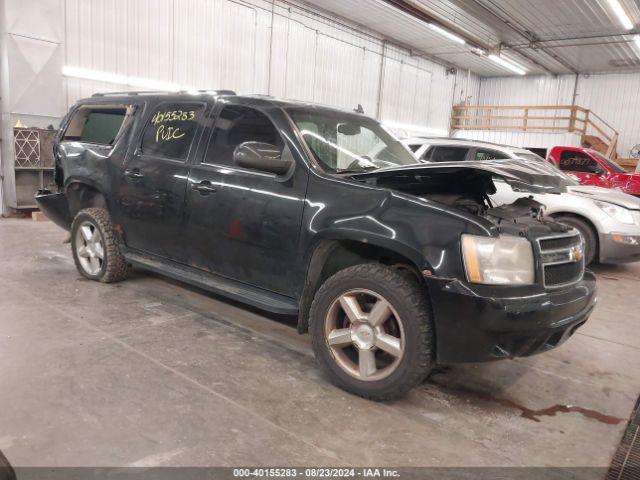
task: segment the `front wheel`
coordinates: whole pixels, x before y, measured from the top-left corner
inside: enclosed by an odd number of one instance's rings
[[[363,264],[345,269],[330,277],[321,287],[316,294],[310,310],[310,330],[315,356],[332,383],[345,390],[363,397],[375,400],[389,400],[401,396],[427,377],[432,368],[434,359],[433,328],[429,304],[425,292],[414,279],[386,266],[375,264]]]
[[[111,222],[109,214],[104,208],[87,208],[79,212],[74,219],[71,230],[71,244],[74,261],[79,272],[88,279],[95,280],[106,283],[116,282],[125,279],[129,274],[130,268],[121,252],[115,231]]]

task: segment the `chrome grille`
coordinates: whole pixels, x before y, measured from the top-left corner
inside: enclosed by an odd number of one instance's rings
[[[547,288],[557,288],[573,284],[581,280],[584,273],[584,244],[580,235],[575,229],[566,234],[539,238],[537,240],[539,250],[542,273],[543,285]]]

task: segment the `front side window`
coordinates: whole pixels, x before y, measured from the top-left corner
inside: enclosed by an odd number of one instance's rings
[[[131,107],[123,105],[104,105],[102,106],[82,106],[74,113],[63,136],[62,141],[74,141],[92,144],[109,146],[113,145],[121,129],[129,108]]]
[[[511,158],[509,156],[501,152],[495,150],[477,149],[475,155],[475,159],[480,161],[485,160],[498,160]]]
[[[233,154],[236,147],[245,142],[259,142],[271,144],[279,148],[281,152],[284,148],[284,143],[277,129],[268,117],[255,109],[243,106],[233,105],[224,107],[217,119],[203,163],[232,166],[233,162]]]
[[[598,157],[601,161],[603,163],[607,165],[613,172],[618,173],[628,173],[625,169],[615,162],[608,158],[598,152],[592,151],[592,153]]]
[[[415,164],[418,162],[405,146],[375,120],[360,115],[337,111],[299,108],[292,108],[287,110],[293,121],[300,131],[305,142],[322,168],[331,173],[352,172],[362,172],[381,168]]]
[[[204,110],[204,104],[192,102],[172,102],[159,105],[150,117],[144,132],[141,145],[142,154],[177,160],[185,160],[188,156],[200,119]]]
[[[566,150],[561,153],[559,164],[560,170],[582,173],[598,173],[600,167],[596,161],[584,153],[568,150]]]
[[[430,154],[429,161],[436,162],[454,162],[465,161],[469,148],[450,146],[439,146],[432,148]]]

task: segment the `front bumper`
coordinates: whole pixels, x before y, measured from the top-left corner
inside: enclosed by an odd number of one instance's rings
[[[38,207],[45,215],[57,225],[67,230],[71,230],[72,216],[69,207],[68,199],[64,193],[53,193],[47,189],[38,191],[35,196],[35,200]]]
[[[539,287],[501,287],[471,284],[459,281],[427,277],[434,317],[436,334],[437,358],[439,363],[477,362],[533,355],[557,347],[569,338],[588,318],[596,303],[596,279],[592,272],[586,271],[582,281],[567,288],[550,291],[541,291]]]
[[[600,244],[599,259],[599,263],[624,263],[640,261],[640,231],[634,231],[630,233],[622,233],[600,234],[599,239]]]

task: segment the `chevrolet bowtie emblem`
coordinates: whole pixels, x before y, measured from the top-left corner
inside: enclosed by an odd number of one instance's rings
[[[569,251],[569,255],[570,261],[574,262],[578,262],[582,260],[583,256],[583,250],[581,245],[577,245],[572,247]]]

